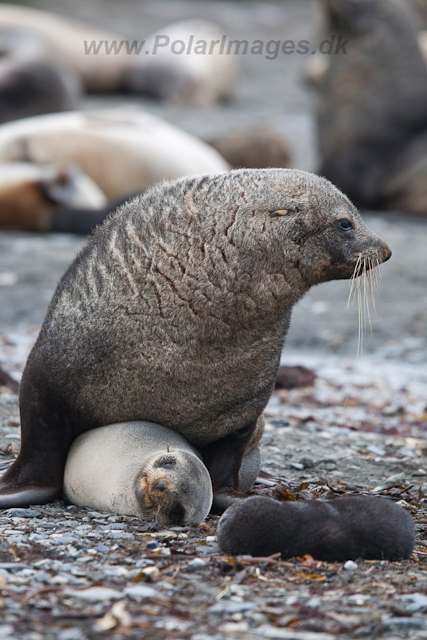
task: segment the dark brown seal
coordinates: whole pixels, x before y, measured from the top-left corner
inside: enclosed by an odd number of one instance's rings
[[[343,561],[361,558],[372,560],[397,560],[410,558],[415,543],[413,519],[405,510],[388,499],[364,496],[352,496],[339,498],[329,502],[315,500],[281,503],[273,499],[257,496],[233,504],[222,516],[218,528],[218,544],[225,553],[233,555],[269,556],[280,551],[283,559],[309,554],[319,561]]]
[[[214,494],[238,489],[242,458],[256,448],[263,430],[262,412],[271,394],[293,305],[314,285],[334,279],[351,278],[361,255],[377,264],[391,257],[389,247],[367,228],[353,204],[328,181],[300,170],[245,170],[188,178],[161,184],[128,202],[95,231],[59,283],[22,377],[20,396],[22,447],[18,459],[0,481],[0,507],[49,501],[60,493],[67,454],[73,438],[88,430],[117,422],[142,420],[159,423],[184,436],[190,444],[200,450],[211,475]]]
[[[289,145],[280,132],[269,125],[257,124],[226,133],[208,142],[222,155],[232,168],[287,168],[291,167],[291,153]]]
[[[361,0],[356,3],[349,0],[323,0],[328,22],[328,32],[341,35],[348,41],[346,55],[342,52],[331,56],[327,70],[319,86],[318,127],[319,148],[321,159],[320,173],[341,189],[360,207],[373,208],[395,207],[397,203],[392,189],[387,183],[396,172],[401,170],[400,158],[408,146],[427,130],[427,67],[419,46],[414,22],[409,6],[401,0]],[[400,198],[397,206],[403,206]]]
[[[80,96],[80,88],[78,80],[69,70],[65,71],[51,63],[41,60],[31,61],[0,60],[0,123],[27,117],[76,109]]]

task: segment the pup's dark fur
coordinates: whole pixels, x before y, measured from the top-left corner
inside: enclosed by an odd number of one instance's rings
[[[338,498],[330,502],[304,501],[281,503],[270,498],[254,497],[234,503],[222,516],[218,528],[218,544],[224,552],[231,555],[267,556],[280,552],[283,559],[308,554],[321,561],[344,561],[357,558],[389,560],[409,559],[414,546],[414,525],[411,516],[402,508],[387,499],[363,496]]]
[[[71,442],[77,435],[99,426],[131,420],[154,421],[183,435],[190,444],[200,449],[212,479],[214,494],[239,489],[239,471],[243,457],[256,448],[263,431],[262,412],[272,391],[293,305],[315,284],[351,276],[360,255],[379,263],[391,257],[389,247],[368,229],[349,200],[326,180],[298,170],[247,170],[185,179],[160,185],[125,204],[96,230],[58,285],[38,339],[30,355],[22,379],[20,397],[22,445],[19,457],[0,482],[0,507],[49,501],[60,493],[65,462]]]

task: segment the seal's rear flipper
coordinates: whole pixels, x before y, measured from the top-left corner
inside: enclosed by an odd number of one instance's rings
[[[24,485],[0,483],[0,509],[5,509],[13,507],[27,507],[36,504],[45,504],[53,501],[60,495],[61,491],[59,487],[44,487],[29,485]]]

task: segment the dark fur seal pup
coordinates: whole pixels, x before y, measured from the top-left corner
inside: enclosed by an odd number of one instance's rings
[[[349,0],[323,0],[329,24],[328,32],[341,35],[348,41],[346,56],[342,52],[330,57],[329,66],[319,88],[318,125],[319,150],[322,160],[319,172],[339,187],[359,206],[373,208],[394,207],[393,196],[384,192],[384,184],[399,165],[399,157],[407,145],[427,129],[427,67],[419,46],[410,8],[403,0],[361,0],[356,3]]]
[[[409,559],[414,547],[414,524],[410,515],[402,508],[387,499],[366,496],[344,497],[326,503],[318,500],[280,503],[274,499],[256,496],[233,504],[220,519],[217,533],[219,546],[226,554],[237,555],[269,556],[280,551],[283,559],[309,554],[319,561],[345,561],[351,559],[390,560]]]
[[[238,489],[241,459],[256,448],[263,431],[262,412],[271,394],[293,306],[312,286],[329,280],[350,278],[361,256],[377,264],[390,258],[390,248],[366,226],[351,202],[328,181],[305,172],[285,169],[247,170],[189,178],[159,184],[123,206],[95,231],[59,283],[22,377],[20,397],[22,447],[18,458],[0,481],[0,507],[47,502],[60,493],[67,454],[73,440],[85,431],[116,422],[139,420],[154,421],[175,431],[200,450],[212,479],[214,494]]]
[[[39,61],[20,61],[0,60],[0,123],[6,122],[22,118],[49,113],[68,111],[76,108],[80,97],[79,83],[77,77],[73,77],[70,71],[65,72],[49,62]]]
[[[101,427],[81,435],[74,442],[68,455],[64,478],[64,492],[69,501],[78,505],[125,515],[135,515],[147,520],[156,519],[158,523],[188,525],[201,523],[208,514],[212,503],[212,487],[209,474],[198,453],[182,436],[162,426],[147,422],[129,422]]]

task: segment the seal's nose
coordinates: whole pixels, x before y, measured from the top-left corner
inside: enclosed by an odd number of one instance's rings
[[[386,256],[384,260],[384,262],[388,261],[391,257],[392,256],[392,252],[388,245],[386,243],[386,249],[387,251]]]

